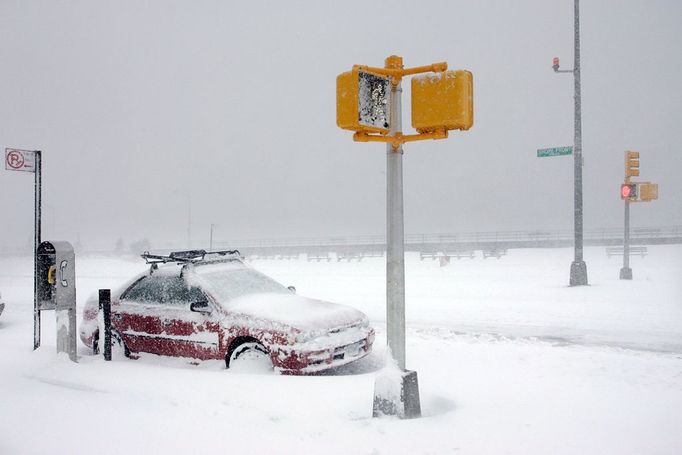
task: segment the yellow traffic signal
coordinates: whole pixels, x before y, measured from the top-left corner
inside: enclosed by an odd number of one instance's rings
[[[390,106],[389,97],[391,88],[390,77],[355,68],[351,71],[343,73],[337,76],[337,125],[341,128],[358,132],[388,134],[390,127]]]
[[[639,152],[629,151],[624,152],[626,156],[625,169],[625,175],[626,179],[635,176],[639,176]]]
[[[645,182],[647,183],[639,183],[640,195],[640,199],[643,201],[650,201],[658,199],[658,183],[651,183]]]
[[[447,71],[413,78],[411,82],[412,98],[412,125],[420,134],[442,130],[469,130],[473,124],[473,76],[471,72],[464,70],[458,71]]]

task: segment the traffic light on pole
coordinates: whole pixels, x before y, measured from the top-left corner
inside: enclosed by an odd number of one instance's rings
[[[552,66],[555,72],[559,70],[560,65],[560,61],[558,57],[554,57],[553,60],[553,66]]]
[[[625,177],[627,178],[635,176],[639,176],[639,152],[627,151],[626,154],[625,173]]]
[[[411,82],[412,98],[412,126],[420,133],[427,133],[435,131],[460,130],[469,130],[473,124],[473,76],[471,72],[463,70],[434,73],[413,78]]]
[[[638,189],[636,183],[626,183],[621,185],[621,189],[620,191],[621,195],[621,199],[625,200],[626,199],[632,201],[636,201],[638,196]]]

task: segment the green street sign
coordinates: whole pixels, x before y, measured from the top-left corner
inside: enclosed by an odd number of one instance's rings
[[[573,150],[573,146],[568,146],[564,147],[559,147],[543,149],[537,149],[537,157],[547,157],[567,155],[571,155]]]

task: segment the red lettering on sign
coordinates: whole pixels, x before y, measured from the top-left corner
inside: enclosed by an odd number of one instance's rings
[[[6,157],[6,161],[7,165],[13,169],[19,169],[23,168],[25,163],[23,155],[24,154],[15,151],[9,152]]]

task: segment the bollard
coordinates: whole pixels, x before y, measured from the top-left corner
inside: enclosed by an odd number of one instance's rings
[[[110,289],[99,289],[99,303],[100,307],[103,311],[104,325],[104,357],[105,361],[111,361],[111,293]]]

